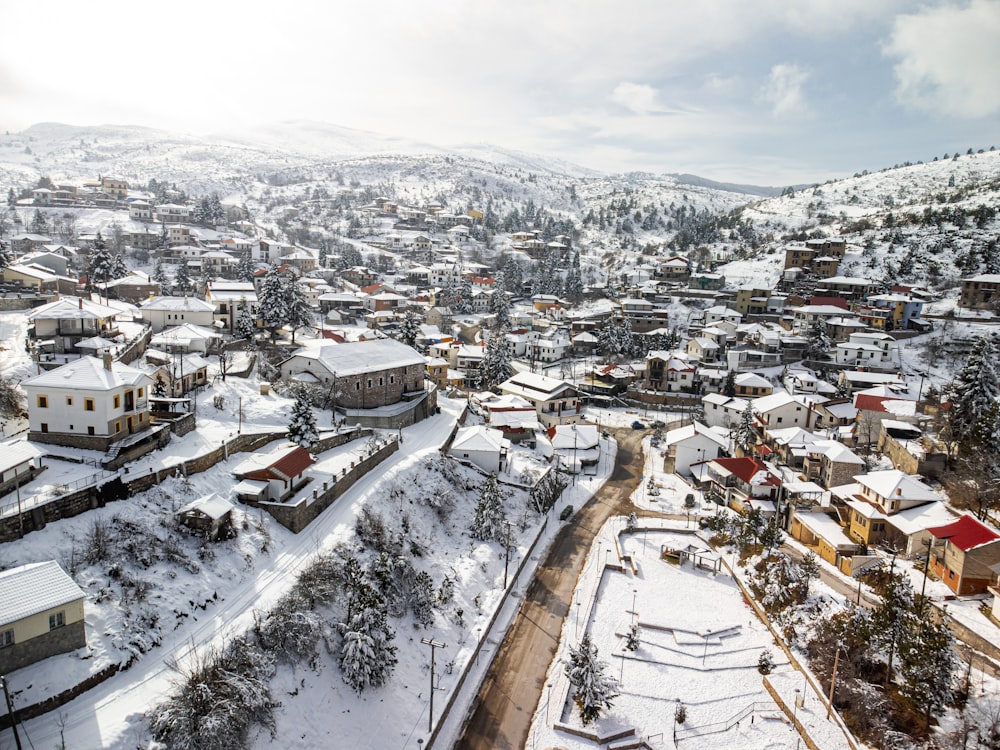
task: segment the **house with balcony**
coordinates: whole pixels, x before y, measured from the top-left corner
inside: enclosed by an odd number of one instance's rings
[[[730,451],[730,441],[727,429],[710,427],[700,422],[696,421],[689,425],[667,431],[663,437],[664,461],[664,472],[690,475],[692,465],[728,455]]]
[[[850,514],[848,535],[858,543],[870,546],[877,546],[894,535],[890,518],[902,512],[911,510],[941,500],[940,496],[921,480],[894,469],[875,471],[853,477],[856,483],[831,487],[831,492],[844,502]]]
[[[803,473],[807,481],[813,481],[825,488],[847,484],[860,472],[864,470],[864,461],[845,445],[837,440],[824,439],[813,442],[805,448],[807,452],[803,464]]]
[[[205,300],[213,306],[213,323],[231,334],[235,333],[238,320],[244,309],[248,310],[252,319],[256,319],[258,303],[258,298],[253,282],[221,280],[216,280],[206,285]]]
[[[501,393],[518,396],[526,400],[535,408],[540,422],[546,427],[562,424],[576,423],[582,420],[582,400],[576,387],[564,381],[528,372],[522,372],[516,374],[500,385]]]
[[[973,595],[986,593],[988,587],[996,581],[997,576],[994,571],[1000,566],[1000,533],[979,521],[968,513],[949,524],[928,529],[933,539],[930,549],[929,567],[937,575],[958,595]]]
[[[885,333],[879,333],[859,332],[851,334],[848,341],[836,345],[835,363],[842,367],[865,368],[885,370],[894,370],[898,368],[894,358],[895,339]]]
[[[705,487],[706,496],[716,502],[730,507],[739,512],[746,512],[753,508],[758,508],[766,519],[774,515],[782,481],[779,475],[773,467],[757,458],[745,456],[733,458],[717,458],[707,462],[701,474],[701,482]]]
[[[111,339],[119,335],[115,317],[120,310],[79,297],[64,297],[32,310],[27,317],[32,326],[29,330],[29,336],[40,350],[61,354],[79,354],[83,352],[76,345],[86,339],[96,337]]]
[[[968,309],[992,309],[1000,298],[1000,274],[981,274],[976,276],[962,279],[961,284],[961,290],[958,303],[960,307]]]
[[[212,303],[197,297],[160,296],[151,298],[140,305],[143,319],[149,322],[154,333],[158,333],[169,327],[174,327],[188,324],[205,327],[210,327],[214,324],[216,308]]]
[[[20,383],[27,394],[29,418],[29,440],[97,450],[107,450],[110,445],[131,435],[145,431],[150,427],[148,395],[153,379],[143,371],[112,360],[108,353],[100,359],[86,356],[55,369],[41,373]]]

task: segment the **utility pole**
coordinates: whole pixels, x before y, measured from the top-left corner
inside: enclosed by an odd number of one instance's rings
[[[838,641],[835,654],[835,658],[832,670],[831,685],[829,695],[826,720],[830,719],[834,697],[835,687],[839,660],[839,656],[842,644]]]
[[[15,718],[12,700],[9,692],[7,680],[4,676],[0,675],[0,685],[4,694],[10,722],[14,737],[17,750],[23,750],[17,728],[17,723]]]
[[[506,526],[505,549],[505,558],[504,581],[503,589],[506,590],[508,581],[508,569],[510,545],[510,538],[511,522],[505,521]]]
[[[436,688],[434,683],[435,671],[435,654],[437,648],[445,648],[446,644],[426,638],[422,638],[421,643],[431,647],[430,693],[430,699],[428,725],[428,731],[433,732],[433,699]]]

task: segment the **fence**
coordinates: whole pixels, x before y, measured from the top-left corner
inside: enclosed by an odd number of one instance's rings
[[[765,702],[753,702],[727,720],[693,727],[681,727],[674,721],[673,735],[675,747],[679,740],[727,731],[750,716],[752,724],[754,714],[759,711],[773,712],[773,705]]]
[[[57,485],[45,492],[22,498],[16,498],[0,506],[0,519],[12,513],[16,514],[23,513],[58,498],[75,493],[77,491],[97,486],[104,483],[117,476],[117,472],[109,471],[100,471],[86,477],[64,484]]]
[[[449,716],[471,670],[478,662],[479,655],[490,635],[494,626],[514,588],[517,581],[525,566],[536,549],[547,527],[548,519],[546,516],[535,539],[523,557],[519,565],[510,580],[510,585],[502,597],[473,652],[470,656],[435,725],[426,744],[426,749],[431,750],[439,734],[442,727]],[[463,721],[462,730],[469,717],[468,713]]]

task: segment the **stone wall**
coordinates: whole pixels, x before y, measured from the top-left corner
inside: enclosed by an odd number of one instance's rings
[[[388,458],[399,449],[399,442],[395,439],[343,472],[341,476],[312,490],[312,494],[293,504],[262,502],[258,505],[273,516],[279,523],[295,533],[300,532],[373,468]]]
[[[157,449],[165,447],[169,443],[171,433],[170,429],[162,429],[149,434],[145,440],[122,449],[110,459],[101,460],[102,466],[105,470],[114,471],[119,469],[129,462],[133,461]]]
[[[0,674],[8,674],[15,670],[54,655],[71,651],[86,645],[86,638],[84,620],[78,620],[39,636],[0,650]]]
[[[22,486],[34,479],[34,478],[48,467],[45,464],[40,467],[36,467],[32,466],[28,469],[24,471],[19,470],[17,475],[12,477],[6,481],[0,483],[0,497],[15,491],[17,485]]]
[[[107,451],[114,439],[110,436],[87,435],[81,434],[29,431],[28,440],[35,442],[73,447],[88,450]]]
[[[42,529],[50,522],[78,515],[89,510],[104,506],[107,502],[121,499],[126,496],[125,487],[117,476],[113,476],[102,484],[88,487],[54,498],[42,504],[31,507],[18,514],[14,513],[0,519],[0,542],[13,541],[32,531]]]

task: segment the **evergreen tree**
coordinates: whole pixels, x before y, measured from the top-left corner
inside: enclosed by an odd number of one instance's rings
[[[826,330],[826,325],[824,321],[817,319],[812,322],[806,334],[807,344],[804,353],[807,360],[826,360],[833,345],[831,340]]]
[[[497,481],[496,474],[491,472],[484,485],[477,506],[474,519],[470,529],[472,538],[484,541],[495,541],[503,543],[506,539],[507,534],[506,523],[505,496]]]
[[[91,289],[98,282],[105,286],[105,292],[107,283],[113,276],[114,262],[111,254],[100,232],[98,232],[88,257],[88,278]]]
[[[484,356],[479,370],[480,378],[479,386],[483,389],[492,389],[510,378],[514,372],[507,343],[506,333],[499,331],[493,331],[489,336],[486,343]]]
[[[292,409],[291,420],[288,426],[288,440],[308,450],[313,448],[318,443],[318,435],[315,418],[312,408],[306,400],[300,396],[296,400]]]
[[[167,397],[168,393],[166,383],[164,379],[157,377],[154,381],[152,389],[152,394],[154,397],[161,398]]]
[[[915,624],[913,591],[909,580],[898,574],[893,574],[886,585],[880,604],[872,613],[873,644],[887,651],[887,683],[891,678],[894,652],[904,636]]]
[[[958,666],[958,660],[954,650],[955,639],[945,623],[934,622],[930,617],[915,617],[911,625],[901,637],[899,646],[900,668],[900,693],[923,711],[928,728],[931,715],[952,702],[954,697],[955,673]]]
[[[469,279],[463,277],[456,294],[456,303],[457,311],[464,314],[471,313],[473,309],[472,304],[472,286]]]
[[[505,289],[511,292],[516,296],[521,294],[523,282],[523,274],[521,265],[514,257],[508,257],[503,267],[503,273]]]
[[[733,370],[729,370],[723,385],[722,394],[728,397],[734,397],[736,394],[736,372]]]
[[[32,233],[41,234],[46,234],[49,230],[49,224],[45,214],[40,211],[40,209],[36,209],[29,226]]]
[[[111,257],[111,279],[118,279],[123,278],[129,274],[129,270],[126,264],[122,253],[114,253]]]
[[[7,245],[4,241],[0,240],[0,270],[2,270],[10,265],[14,260],[13,253],[9,250]]]
[[[737,427],[733,437],[736,444],[743,449],[745,455],[749,455],[756,444],[757,440],[757,433],[754,424],[754,413],[752,401],[747,401],[747,405],[741,414],[740,422]]]
[[[208,216],[213,224],[218,225],[226,224],[226,211],[222,205],[218,193],[213,192],[210,196],[208,201],[207,212]]]
[[[273,342],[277,332],[287,322],[288,312],[286,304],[286,290],[276,265],[272,264],[268,269],[261,286],[259,298],[259,315],[263,325],[268,331]]]
[[[153,276],[153,280],[160,284],[161,290],[164,294],[169,293],[170,285],[170,278],[161,259],[156,260]]]
[[[236,323],[236,330],[238,337],[252,343],[255,338],[257,330],[256,324],[251,313],[250,308],[245,299],[241,299],[240,310]]]
[[[493,331],[506,333],[511,329],[510,311],[510,303],[507,295],[506,282],[506,278],[502,273],[496,278],[493,291],[490,297],[490,311],[493,317],[491,327]]]
[[[313,321],[313,310],[306,298],[302,284],[295,277],[290,277],[284,285],[286,314],[285,323],[292,328],[292,343],[294,344],[296,330],[301,327],[311,325]]]
[[[396,648],[392,643],[396,635],[388,623],[384,603],[371,587],[366,584],[362,584],[353,594],[348,619],[339,625],[343,637],[340,656],[340,665],[344,681],[359,693],[370,687],[379,687],[387,683],[397,662]]]
[[[409,346],[415,347],[417,340],[421,333],[417,316],[413,311],[408,309],[405,313],[400,327],[399,340]]]
[[[237,280],[246,281],[253,281],[255,268],[250,251],[243,251],[241,255],[235,271]]]
[[[585,727],[600,717],[604,710],[612,708],[614,699],[619,695],[617,681],[605,674],[606,664],[598,659],[598,649],[591,642],[589,633],[585,633],[578,647],[570,650],[570,662],[564,669],[573,690],[573,698],[579,709],[582,723]]]
[[[1000,375],[997,368],[997,352],[991,338],[984,336],[977,340],[963,368],[955,377],[948,389],[951,406],[947,416],[952,438],[957,443],[975,442],[976,433],[983,434],[981,421],[988,415],[1000,392]]]
[[[567,276],[565,284],[565,293],[567,298],[573,302],[578,302],[582,299],[584,290],[580,265],[580,256],[579,251],[574,251],[572,261]]]
[[[181,259],[175,272],[174,279],[174,288],[181,292],[189,292],[193,290],[193,286],[187,263],[184,259]]]

